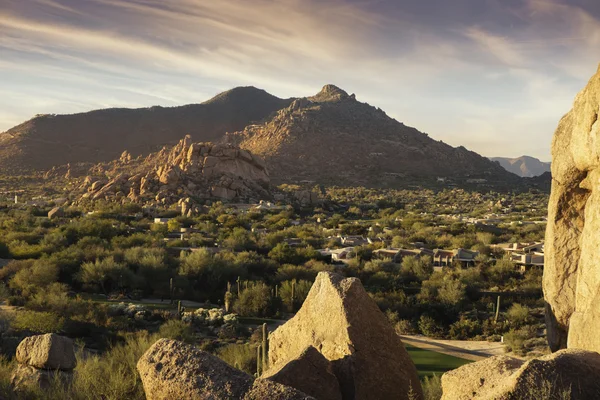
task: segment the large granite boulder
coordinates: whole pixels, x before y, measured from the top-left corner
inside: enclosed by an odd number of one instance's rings
[[[445,373],[442,377],[443,400],[525,400],[558,399],[583,400],[600,398],[600,354],[590,351],[570,349],[559,351],[541,358],[528,361],[520,360],[505,356],[497,356],[478,362],[465,365],[455,370]]]
[[[261,378],[277,382],[281,384],[295,388],[320,400],[341,400],[342,398],[339,383],[333,372],[333,365],[315,348],[312,345],[303,351],[300,356],[284,364],[270,369],[263,374]]]
[[[27,337],[21,341],[16,351],[16,359],[19,364],[31,366],[39,369],[54,370],[72,370],[76,365],[76,360],[74,350],[73,341],[69,338],[54,334],[46,334]]]
[[[600,123],[598,119],[600,107],[600,70],[577,96],[572,110],[562,118],[554,136],[552,147],[552,190],[549,203],[545,248],[545,263],[543,284],[546,303],[548,341],[553,351],[563,348],[579,348],[600,351],[600,337],[597,333],[600,329],[600,272],[597,259],[597,251],[600,246],[600,237],[597,233],[600,229]]]
[[[240,399],[252,386],[253,381],[252,377],[228,365],[215,356],[178,341],[166,339],[160,339],[148,349],[146,353],[138,360],[137,367],[148,400],[187,399]]]
[[[225,400],[229,399],[234,400],[244,399],[249,400],[308,400],[312,398],[296,389],[285,386],[276,382],[256,380],[249,375],[230,366],[215,356],[178,341],[166,339],[160,339],[147,350],[137,363],[137,368],[141,378],[147,400],[170,400],[174,399],[207,400],[218,399]]]
[[[416,369],[403,345],[386,318],[366,292],[357,278],[346,278],[334,273],[320,272],[302,307],[294,317],[271,334],[269,345],[269,363],[273,368],[277,368],[299,358],[308,346],[313,346],[330,362],[340,385],[343,399],[408,399],[411,392],[419,399],[423,397]]]
[[[23,391],[31,387],[37,387],[44,390],[48,389],[55,383],[68,384],[72,381],[73,375],[72,371],[76,365],[76,361],[73,343],[71,339],[54,334],[47,334],[43,335],[31,336],[22,340],[16,350],[16,360],[18,364],[11,377],[11,385],[16,392]]]

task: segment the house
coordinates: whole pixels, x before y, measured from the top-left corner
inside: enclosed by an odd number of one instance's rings
[[[442,267],[451,266],[455,262],[460,262],[464,268],[465,267],[470,265],[474,265],[475,259],[480,253],[476,251],[461,248],[453,250],[437,249],[433,250],[433,255],[434,267]]]
[[[517,243],[501,243],[496,245],[492,245],[491,248],[496,250],[500,250],[510,254],[514,252],[524,253],[539,252],[544,252],[544,241],[539,242]]]
[[[154,218],[154,223],[157,224],[167,224],[168,222],[171,218]]]
[[[346,248],[331,250],[330,251],[333,263],[334,262],[339,262],[346,263],[350,261],[351,259],[355,258],[356,254],[354,248],[352,247],[346,247]]]
[[[536,252],[522,253],[515,252],[511,254],[511,259],[519,268],[521,272],[525,272],[531,267],[544,267],[544,253],[540,252]]]
[[[380,249],[374,251],[373,254],[376,258],[381,259],[389,259],[396,263],[401,263],[404,257],[414,257],[419,258],[424,256],[428,256],[433,257],[433,251],[428,249],[420,248],[422,249],[412,249],[390,248]]]
[[[287,238],[283,240],[287,244],[292,247],[299,247],[303,245],[303,243],[302,239],[298,238]]]
[[[360,246],[365,245],[369,243],[367,239],[362,236],[358,236],[352,235],[354,236],[340,236],[341,242],[342,245],[349,246]]]

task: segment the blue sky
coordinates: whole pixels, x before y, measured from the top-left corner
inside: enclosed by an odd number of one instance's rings
[[[549,160],[550,139],[560,117],[568,111],[577,92],[581,90],[600,62],[600,2],[595,0],[269,0],[0,0],[0,132],[40,113],[71,113],[109,107],[169,106],[201,102],[230,87],[253,85],[280,97],[313,95],[326,83],[334,83],[362,100],[383,109],[391,116],[454,146],[463,145],[486,156],[517,156],[526,154]]]

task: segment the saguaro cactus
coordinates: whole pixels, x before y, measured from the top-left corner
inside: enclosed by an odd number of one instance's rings
[[[494,323],[497,323],[499,316],[500,305],[501,298],[500,294],[497,298],[496,312],[495,314]]]
[[[292,281],[291,292],[291,311],[294,312],[295,310],[295,297],[296,281],[294,280]]]
[[[173,304],[173,278],[170,278],[169,284],[169,288],[170,304]]]
[[[227,291],[225,294],[224,303],[225,307],[225,311],[228,313],[230,310],[231,302],[233,298],[233,294],[231,292],[231,285],[228,281],[227,287]]]
[[[261,373],[261,366],[262,368],[261,361],[261,355],[262,347],[263,346],[259,345],[257,347],[257,353],[256,376],[257,378],[260,377]]]
[[[268,333],[267,324],[263,322],[262,329],[262,346],[261,344],[262,350],[262,368],[263,374],[268,368]]]

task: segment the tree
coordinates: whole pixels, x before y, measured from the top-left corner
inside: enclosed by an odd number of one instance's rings
[[[131,281],[131,271],[124,266],[124,264],[116,262],[114,257],[108,257],[101,260],[99,258],[94,262],[89,262],[82,264],[80,275],[80,281],[87,284],[98,284],[101,288],[104,294],[108,294],[108,290],[113,289],[113,285],[117,284],[122,287]]]
[[[57,281],[58,277],[59,269],[56,264],[47,262],[47,260],[36,260],[31,266],[20,269],[11,279],[9,284],[12,289],[20,291],[24,297],[28,297],[34,294],[38,291]]]

